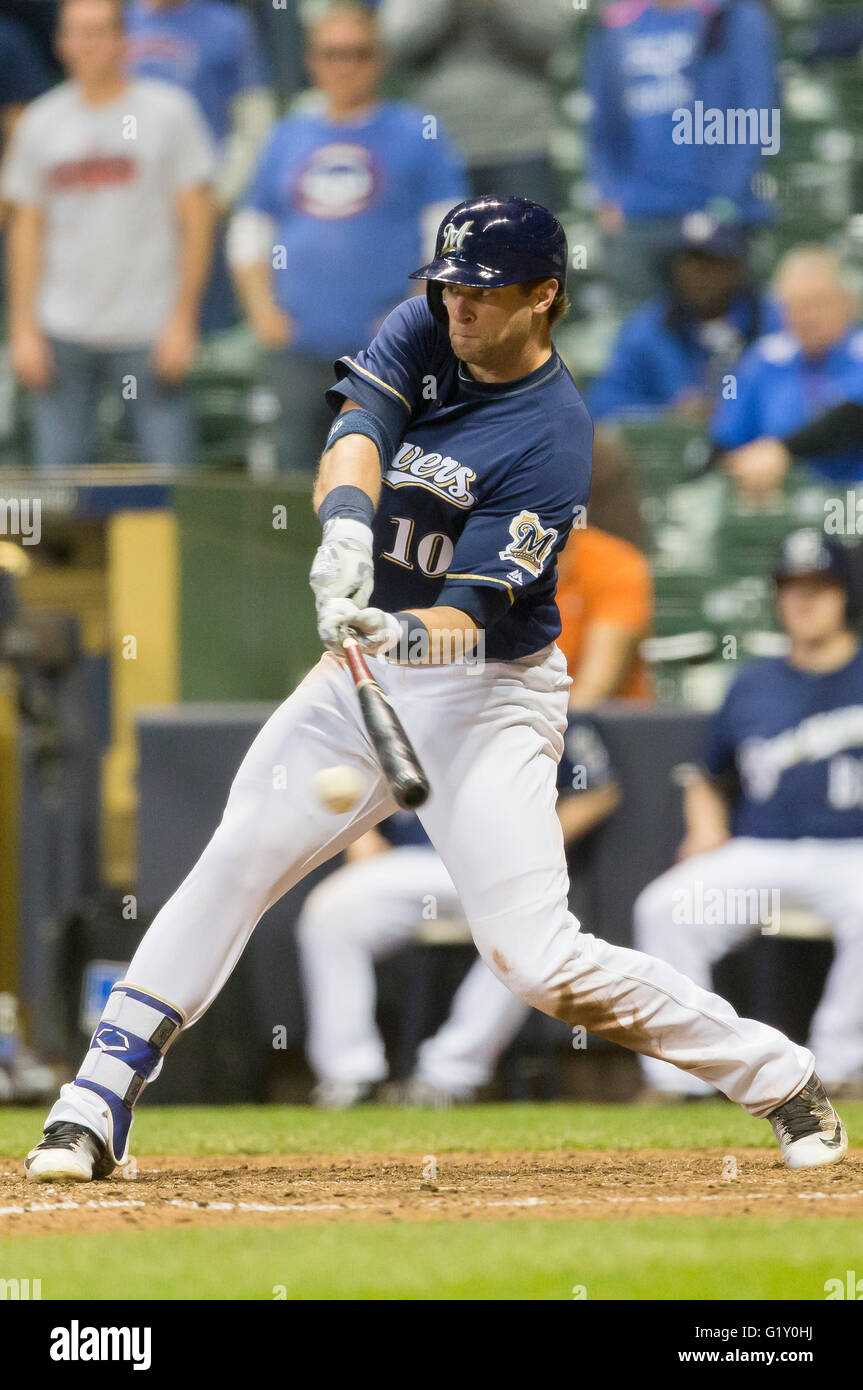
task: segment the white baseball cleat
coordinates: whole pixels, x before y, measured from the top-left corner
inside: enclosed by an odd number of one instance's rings
[[[386,1102],[406,1108],[418,1108],[447,1109],[455,1106],[472,1104],[476,1098],[476,1088],[472,1087],[452,1088],[439,1086],[415,1073],[402,1082],[396,1083],[389,1087]]]
[[[848,1146],[847,1136],[844,1125],[831,1103],[821,1080],[814,1072],[802,1089],[768,1116],[779,1144],[784,1163],[789,1169],[800,1170],[836,1163],[844,1157]]]
[[[326,1080],[322,1080],[313,1089],[311,1098],[313,1105],[317,1108],[328,1110],[339,1110],[352,1108],[368,1103],[374,1098],[375,1087],[373,1083]]]
[[[68,1122],[56,1122],[47,1128],[41,1141],[28,1154],[25,1160],[26,1175],[29,1180],[40,1182],[85,1182],[108,1177],[115,1166],[103,1141],[85,1126]]]

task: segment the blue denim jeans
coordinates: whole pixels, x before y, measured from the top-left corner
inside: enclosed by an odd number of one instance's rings
[[[112,392],[128,404],[140,461],[181,467],[195,462],[195,442],[190,400],[185,386],[166,386],[156,377],[150,363],[150,347],[101,351],[81,344],[50,339],[55,368],[53,379],[47,390],[30,394],[34,464],[41,469],[95,463],[95,425],[98,406],[105,393]]]

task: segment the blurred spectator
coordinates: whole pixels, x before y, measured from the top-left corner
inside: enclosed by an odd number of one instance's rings
[[[245,189],[275,117],[275,101],[268,84],[269,78],[254,23],[243,8],[218,0],[134,0],[127,10],[127,58],[131,72],[137,76],[160,79],[182,87],[197,100],[217,147],[218,169],[214,190],[217,211],[224,217]],[[217,237],[211,278],[201,313],[202,332],[218,331],[229,327],[238,317],[224,251],[224,237]]]
[[[654,416],[668,412],[682,419],[704,421],[716,405],[723,376],[733,367],[743,350],[763,334],[780,326],[779,310],[756,291],[747,274],[745,238],[740,230],[693,213],[683,222],[677,244],[668,257],[666,292],[634,312],[622,326],[607,366],[589,390],[586,401],[595,420],[610,416]]]
[[[649,635],[653,602],[653,588],[649,563],[635,546],[592,525],[574,526],[560,559],[557,601],[563,629],[557,643],[564,653],[573,682],[570,693],[570,708],[590,709],[611,698],[647,701],[653,697],[649,671],[638,653],[641,641]]]
[[[564,0],[421,0],[381,0],[379,12],[383,39],[394,64],[412,77],[411,92],[424,111],[439,113],[457,147],[466,157],[473,194],[512,193],[531,198],[552,209],[558,205],[558,188],[549,150],[549,138],[554,122],[554,98],[548,74],[549,59],[568,38],[573,7]]]
[[[128,80],[124,67],[123,10],[117,0],[64,0],[57,43],[70,78],[29,107],[16,128],[3,172],[2,193],[14,206],[9,229],[8,285],[13,369],[31,397],[36,462],[44,467],[93,461],[92,430],[101,393],[108,389],[129,402],[142,459],[179,466],[193,459],[193,439],[189,403],[182,385],[194,358],[201,296],[210,263],[213,157],[210,141],[194,103],[183,93],[143,79]]]
[[[375,961],[418,938],[432,910],[435,919],[462,918],[461,906],[449,876],[415,814],[399,812],[349,846],[346,864],[331,874],[309,894],[297,925],[309,1023],[308,1056],[317,1078],[314,1101],[324,1108],[345,1108],[369,1099],[388,1072],[383,1041],[375,1025]],[[476,960],[456,992],[446,1021],[418,1050],[414,1073],[399,1098],[411,1105],[447,1105],[472,1101],[478,1088],[491,1083],[498,1060],[532,1011],[501,982],[481,959]],[[596,723],[580,715],[570,718],[558,775],[558,815],[568,851],[609,816],[621,797]]]
[[[863,333],[858,296],[838,257],[828,249],[815,246],[798,248],[782,259],[774,280],[774,291],[788,329],[763,338],[746,351],[736,371],[736,397],[721,400],[712,425],[712,436],[719,449],[730,451],[724,463],[742,491],[758,497],[778,490],[794,458],[806,461],[823,479],[851,484],[863,479]]]
[[[656,264],[685,214],[700,210],[750,228],[769,219],[769,205],[759,197],[752,179],[764,166],[761,143],[737,142],[730,138],[710,144],[699,138],[698,112],[751,111],[770,125],[765,132],[779,141],[778,121],[771,114],[777,106],[776,39],[773,21],[759,0],[612,0],[602,11],[598,28],[590,35],[585,60],[586,85],[591,96],[590,167],[599,198],[598,219],[606,238],[607,269],[625,300],[636,302],[662,289]],[[692,131],[688,133],[676,112],[692,113]]]
[[[431,245],[441,216],[467,194],[463,169],[441,129],[426,139],[429,119],[417,108],[378,97],[383,62],[373,14],[360,6],[336,6],[311,28],[307,56],[310,72],[323,100],[322,110],[297,112],[279,123],[272,134],[245,199],[229,230],[229,257],[248,320],[268,354],[267,371],[280,400],[279,466],[312,469],[332,419],[323,394],[332,383],[332,360],[367,343],[391,308],[411,291],[408,274],[421,262],[424,245]]]
[[[831,1091],[863,1083],[863,910],[859,888],[863,866],[863,655],[849,598],[851,579],[847,553],[814,528],[793,533],[784,543],[775,573],[779,619],[790,641],[788,656],[751,662],[734,682],[707,733],[703,770],[692,767],[684,798],[686,837],[680,849],[681,862],[646,887],[635,903],[635,943],[709,989],[713,964],[760,932],[777,932],[792,906],[812,912],[832,925],[836,955],[811,1030],[810,1045],[818,1058],[818,1071]],[[650,1086],[665,1093],[712,1094],[709,1085],[661,1060],[644,1058],[641,1065]]]
[[[49,86],[52,79],[37,44],[25,27],[15,19],[0,16],[0,160],[8,145],[13,130],[26,104],[33,100]],[[4,256],[2,233],[9,207],[0,194],[0,256]],[[5,296],[4,276],[0,275],[0,315],[3,311]]]

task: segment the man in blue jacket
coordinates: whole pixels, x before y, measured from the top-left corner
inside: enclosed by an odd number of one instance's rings
[[[829,248],[800,247],[783,258],[774,280],[774,290],[787,326],[786,331],[765,335],[745,353],[736,371],[732,390],[724,392],[711,427],[713,442],[727,454],[723,462],[743,493],[757,497],[778,491],[793,460],[807,463],[824,480],[849,486],[863,480],[863,332],[858,295],[837,256]]]
[[[586,399],[594,419],[631,416],[654,417],[668,413],[687,420],[705,420],[715,405],[724,378],[746,348],[760,336],[781,326],[777,307],[753,288],[746,267],[746,239],[740,228],[718,224],[704,214],[690,214],[681,225],[678,241],[667,260],[667,288],[634,312],[622,325],[606,368],[594,382]]]
[[[613,0],[603,10],[587,51],[585,72],[593,107],[590,134],[590,167],[599,198],[598,219],[607,239],[608,269],[623,295],[636,301],[659,289],[654,260],[686,213],[705,210],[753,228],[771,216],[758,175],[769,172],[770,164],[763,156],[777,152],[779,132],[775,74],[776,44],[774,25],[759,0]]]

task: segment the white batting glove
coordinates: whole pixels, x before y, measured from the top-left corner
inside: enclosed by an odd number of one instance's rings
[[[352,599],[360,609],[367,605],[373,586],[372,531],[366,524],[352,519],[336,517],[324,524],[322,541],[316,553],[310,572],[310,583],[315,595],[319,621],[323,606],[335,599]]]
[[[361,650],[367,655],[382,655],[400,642],[402,633],[401,624],[393,615],[376,608],[359,608],[349,599],[336,598],[328,601],[319,611],[318,630],[323,644],[332,650],[340,650],[346,637],[353,636],[357,638]]]
[[[351,635],[356,636],[362,652],[372,655],[383,655],[399,644],[402,637],[402,627],[400,621],[392,614],[374,607],[367,607],[357,612],[350,622]]]

